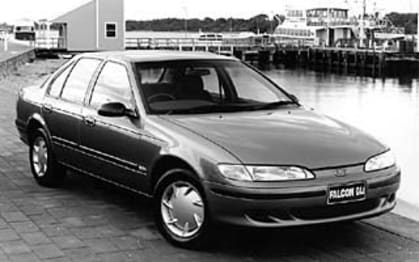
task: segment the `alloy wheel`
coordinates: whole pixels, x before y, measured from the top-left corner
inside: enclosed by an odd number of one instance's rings
[[[42,177],[46,174],[48,167],[48,150],[46,142],[44,138],[42,137],[37,137],[33,143],[32,150],[32,164],[35,172],[38,177]]]

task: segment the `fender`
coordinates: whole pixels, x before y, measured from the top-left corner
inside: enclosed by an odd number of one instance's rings
[[[185,170],[180,168],[176,168],[171,170],[170,170],[161,175],[157,181],[154,188],[153,189],[153,196],[155,196],[159,187],[163,181],[164,181],[172,176],[180,173],[181,171],[183,175],[185,175],[197,183],[201,188],[203,187],[200,181],[194,173],[193,171]]]
[[[26,122],[26,132],[29,136],[29,128],[32,123],[38,123],[45,131],[47,135],[47,138],[52,145],[52,137],[46,122],[40,113],[35,113],[31,115]]]
[[[159,154],[153,161],[150,166],[149,169],[150,183],[149,187],[150,193],[152,193],[162,176],[168,171],[164,169],[171,165],[174,169],[179,168],[187,169],[191,171],[191,175],[193,175],[195,180],[200,181],[203,179],[200,175],[202,172],[201,168],[197,169],[193,168],[201,166],[193,160],[189,160],[189,161],[185,158],[175,154]],[[160,173],[163,168],[164,172]]]

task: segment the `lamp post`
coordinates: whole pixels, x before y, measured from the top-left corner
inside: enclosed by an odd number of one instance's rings
[[[4,52],[8,52],[8,40],[9,36],[8,32],[4,34]]]
[[[188,31],[188,12],[187,7],[186,5],[182,7],[183,10],[185,14],[184,24],[185,38],[189,37],[188,36],[187,29]]]
[[[364,47],[365,31],[365,24],[366,6],[366,0],[363,0],[362,3],[362,13],[360,29],[360,47],[362,48]]]
[[[417,11],[417,29],[416,44],[416,52],[418,52],[419,54],[419,6],[418,4]]]

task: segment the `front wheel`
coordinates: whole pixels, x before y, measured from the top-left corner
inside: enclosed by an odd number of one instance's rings
[[[47,140],[47,136],[44,130],[40,129],[37,129],[34,134],[33,139],[31,139],[29,155],[31,168],[32,173],[35,179],[40,185],[48,187],[55,187],[59,186],[62,182],[64,178],[65,174],[65,169],[60,165],[56,161],[51,149],[51,146]]]
[[[165,175],[166,179],[159,183],[155,197],[155,212],[157,227],[162,234],[168,241],[177,246],[185,248],[199,248],[204,245],[208,237],[208,233],[210,225],[210,220],[205,198],[201,187],[197,181],[190,176],[190,172],[186,170],[172,170]]]

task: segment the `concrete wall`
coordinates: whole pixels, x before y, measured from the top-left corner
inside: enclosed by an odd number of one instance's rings
[[[99,22],[98,26],[99,38],[99,50],[123,50],[124,48],[125,29],[124,6],[124,0],[97,0],[99,4]],[[106,38],[105,29],[105,25],[107,22],[116,23],[117,33],[117,38]]]
[[[0,61],[0,79],[4,78],[15,71],[21,66],[29,62],[32,62],[35,58],[35,52],[33,48],[29,50],[22,53],[9,58],[5,60]]]

